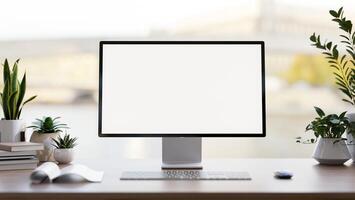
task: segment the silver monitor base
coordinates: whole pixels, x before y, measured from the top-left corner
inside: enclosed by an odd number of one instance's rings
[[[202,138],[200,137],[171,137],[162,137],[162,169],[202,169],[202,162],[201,164],[202,156]]]

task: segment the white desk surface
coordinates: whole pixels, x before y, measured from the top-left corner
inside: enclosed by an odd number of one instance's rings
[[[232,199],[236,198],[245,199],[320,199],[336,197],[339,199],[355,199],[355,165],[349,161],[343,166],[320,166],[312,159],[226,159],[204,160],[204,170],[217,171],[223,171],[227,170],[236,171],[248,171],[252,177],[252,181],[124,181],[118,180],[122,171],[129,170],[151,171],[160,170],[160,160],[116,160],[113,158],[104,158],[101,160],[89,160],[77,161],[76,163],[84,164],[94,169],[106,171],[102,183],[49,184],[31,185],[29,178],[30,170],[8,171],[0,171],[0,199],[16,198],[37,199],[77,199],[81,197],[88,199],[196,199]],[[273,171],[285,169],[293,172],[294,176],[292,180],[278,180],[273,177]]]

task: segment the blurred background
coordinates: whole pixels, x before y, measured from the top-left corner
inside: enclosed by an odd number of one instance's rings
[[[149,158],[161,158],[161,138],[98,138],[97,133],[98,56],[98,45],[100,40],[264,40],[266,44],[267,138],[224,138],[204,139],[204,157],[310,157],[314,145],[297,144],[295,138],[304,135],[305,126],[315,116],[313,106],[320,106],[327,112],[340,112],[352,109],[341,101],[342,96],[335,87],[333,77],[330,69],[318,50],[310,46],[309,36],[314,32],[321,34],[323,38],[337,42],[340,32],[329,14],[330,9],[338,10],[343,5],[347,18],[355,20],[355,1],[347,0],[338,1],[324,0],[172,0],[129,0],[51,0],[0,0],[0,60],[7,58],[12,62],[21,57],[20,69],[27,72],[28,96],[37,94],[38,98],[24,109],[23,117],[29,125],[34,119],[44,116],[61,116],[62,121],[68,123],[71,128],[68,132],[80,139],[76,154],[80,158],[102,157]]]

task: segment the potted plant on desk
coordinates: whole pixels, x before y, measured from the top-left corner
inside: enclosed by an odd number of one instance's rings
[[[355,161],[355,140],[354,142],[355,134],[355,111],[353,106],[355,105],[355,33],[352,22],[344,16],[344,11],[342,7],[338,11],[332,10],[329,11],[330,15],[334,18],[331,20],[338,24],[339,28],[342,32],[340,35],[341,43],[344,47],[345,53],[341,53],[338,49],[339,46],[334,43],[335,42],[327,41],[322,42],[320,35],[312,34],[310,38],[312,45],[321,50],[323,55],[325,55],[330,67],[334,70],[333,72],[336,84],[338,88],[344,95],[343,101],[348,103],[352,105],[352,109],[348,112],[347,116],[350,122],[350,127],[348,130],[347,139],[349,149],[352,156],[353,161]]]
[[[318,115],[306,128],[306,131],[313,131],[314,135],[316,139],[306,140],[311,143],[317,142],[317,145],[315,149],[313,154],[313,158],[317,160],[320,164],[337,165],[341,165],[351,158],[351,156],[345,142],[346,139],[342,137],[346,130],[349,126],[349,122],[346,116],[345,117],[346,112],[344,112],[339,115],[334,114],[326,115],[322,109],[315,107],[315,109]]]
[[[24,101],[25,94],[26,90],[26,73],[23,75],[22,80],[18,80],[18,66],[19,60],[16,60],[11,70],[7,58],[3,65],[3,78],[4,86],[1,94],[0,92],[1,100],[1,106],[3,111],[4,117],[0,121],[0,142],[19,142],[21,137],[21,132],[25,127],[24,121],[20,118],[23,106],[37,97],[33,96]]]
[[[60,164],[67,164],[73,161],[74,155],[74,148],[77,144],[76,143],[77,139],[76,137],[72,137],[68,134],[65,134],[64,137],[59,136],[57,139],[52,139],[54,143],[55,150],[54,151],[54,159]]]
[[[41,119],[37,119],[33,122],[32,126],[27,127],[29,128],[33,128],[33,132],[30,139],[31,142],[39,143],[43,143],[44,145],[44,150],[37,151],[37,156],[40,161],[55,161],[53,155],[54,149],[52,143],[53,145],[52,139],[54,139],[58,138],[60,133],[65,129],[66,129],[70,128],[66,125],[68,124],[61,123],[57,120],[61,117],[56,117],[54,118],[45,116]]]

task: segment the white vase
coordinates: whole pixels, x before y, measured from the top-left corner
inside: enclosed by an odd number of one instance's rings
[[[68,149],[55,149],[54,152],[54,159],[60,164],[67,164],[73,161],[74,157],[74,149],[72,148]]]
[[[57,139],[59,135],[59,133],[43,133],[33,132],[31,136],[30,141],[36,143],[43,143],[44,147],[44,150],[38,150],[37,153],[38,160],[44,162],[51,161],[55,161],[54,157],[53,157],[55,146],[54,148],[52,139]]]
[[[340,140],[340,138],[319,138],[315,149],[313,154],[313,158],[319,162],[320,164],[331,165],[341,165],[343,164],[351,158],[351,156],[344,140]]]
[[[25,127],[25,123],[24,121],[20,119],[21,120],[0,120],[0,141],[3,142],[20,142],[21,140],[21,132],[24,131]]]
[[[347,138],[348,148],[350,153],[352,157],[353,162],[355,162],[355,142],[353,137],[352,134],[350,134],[347,130]],[[351,122],[355,122],[355,113],[348,113],[346,116],[349,120]]]

